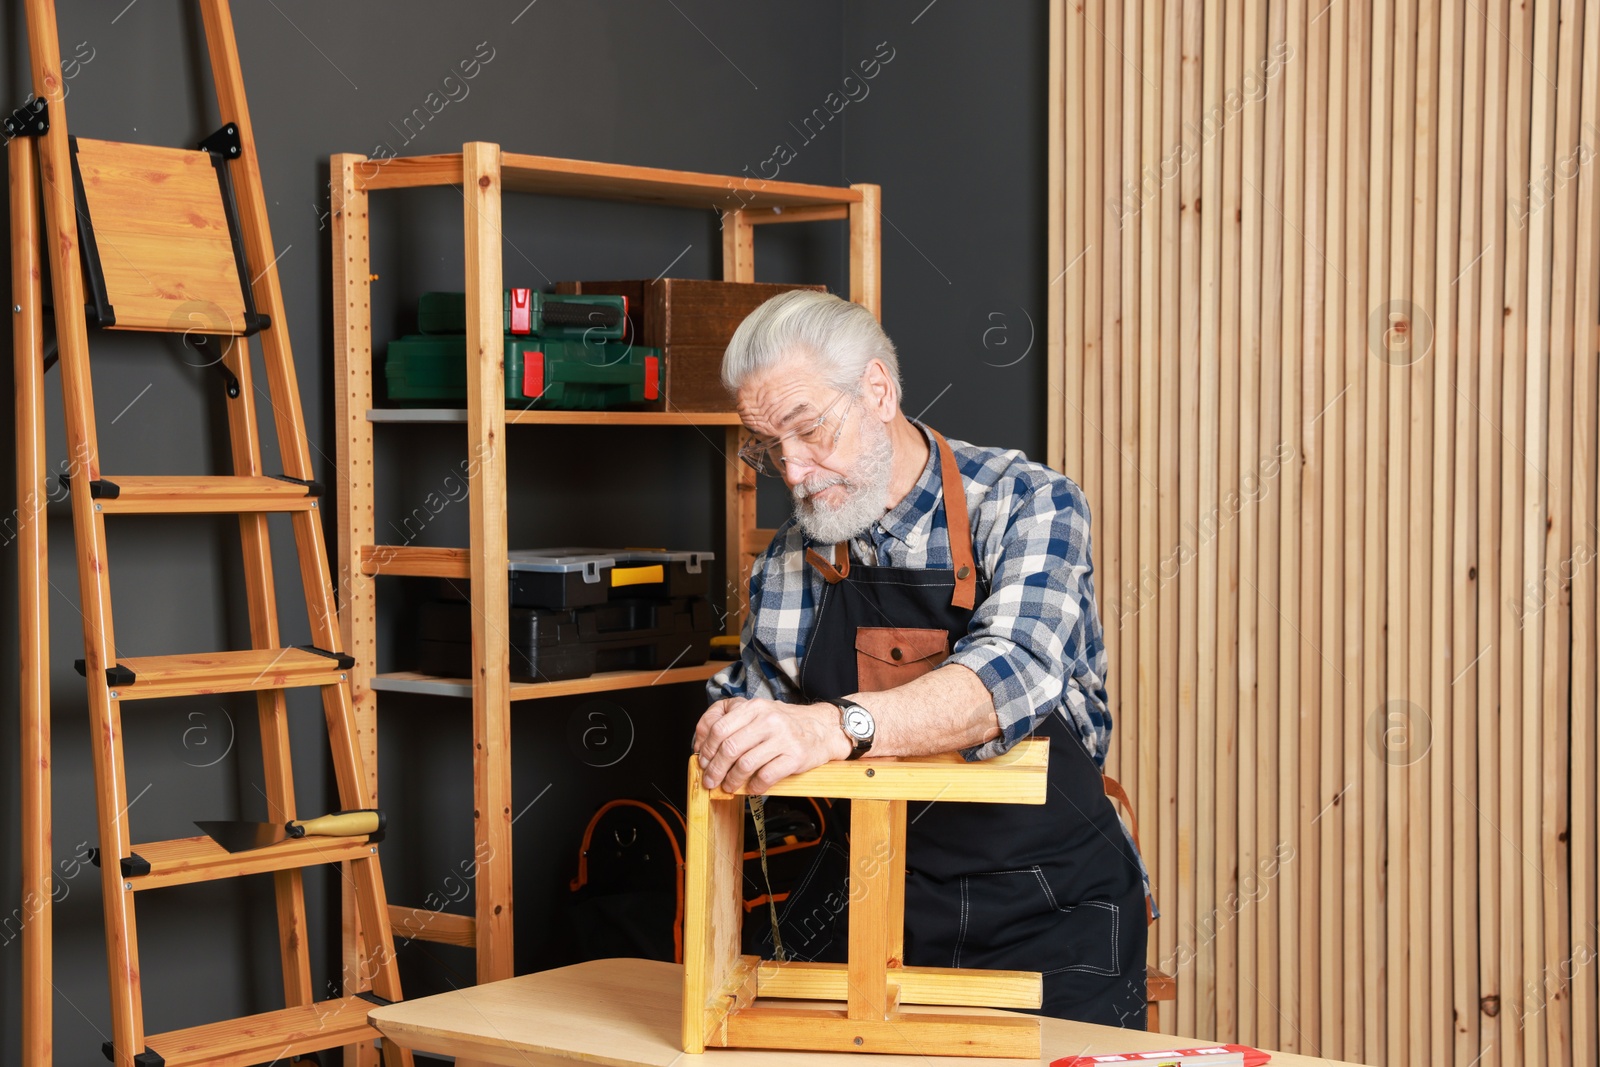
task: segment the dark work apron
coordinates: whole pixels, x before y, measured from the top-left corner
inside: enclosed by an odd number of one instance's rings
[[[1050,738],[1046,804],[914,803],[908,805],[904,962],[908,965],[1030,970],[1044,973],[1043,1015],[1143,1029],[1145,1017],[1146,910],[1140,870],[1104,788],[1101,772],[1061,714],[1049,716],[1033,735]],[[953,564],[951,571],[854,565],[841,545],[833,563],[809,549],[807,559],[827,577],[799,679],[806,701],[814,702],[895,687],[936,668],[968,630],[974,607],[987,593],[978,580],[963,486],[953,454],[942,436],[933,431],[942,471]],[[826,906],[847,873],[842,844],[834,842],[832,870],[823,865],[793,894],[782,924],[785,947],[801,958],[841,960],[848,941],[846,908]]]

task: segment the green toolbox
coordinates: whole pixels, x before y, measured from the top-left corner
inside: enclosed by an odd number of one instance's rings
[[[504,343],[504,388],[507,407],[576,410],[601,410],[656,401],[661,393],[661,362],[659,350],[617,341],[542,338],[506,339]],[[464,335],[408,335],[388,344],[385,369],[389,400],[406,406],[426,406],[446,402],[464,402],[467,394],[467,349]]]
[[[622,339],[627,325],[627,297],[622,295],[552,295],[525,288],[514,288],[503,292],[503,332],[512,336],[536,336],[542,338],[586,338],[592,341]],[[418,309],[419,330],[424,334],[464,335],[466,331],[466,297],[461,292],[427,292],[420,297]]]

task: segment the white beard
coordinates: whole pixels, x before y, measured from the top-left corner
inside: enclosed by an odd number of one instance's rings
[[[893,472],[893,449],[886,427],[880,422],[864,417],[861,421],[868,438],[860,463],[850,477],[830,473],[818,475],[793,489],[795,517],[803,532],[814,541],[825,545],[848,541],[863,533],[886,512],[888,491]],[[813,494],[833,485],[842,485],[847,494],[840,506],[831,507],[813,498]]]

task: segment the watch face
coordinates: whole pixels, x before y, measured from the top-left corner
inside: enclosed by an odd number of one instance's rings
[[[843,718],[843,724],[846,731],[853,737],[864,740],[873,736],[875,729],[875,725],[870,714],[860,707],[852,707],[845,711]]]

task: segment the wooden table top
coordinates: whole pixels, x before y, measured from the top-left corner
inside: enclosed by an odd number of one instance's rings
[[[614,959],[578,964],[374,1009],[368,1019],[389,1039],[408,1049],[508,1067],[554,1067],[576,1063],[613,1065],[617,1067],[757,1067],[831,1067],[847,1063],[863,1067],[860,1054],[714,1049],[698,1056],[685,1056],[679,1048],[682,986],[681,965],[636,959]],[[1042,1020],[1043,1065],[1066,1055],[1194,1047],[1204,1042],[1047,1018]],[[932,1056],[914,1059],[941,1067],[1020,1067],[1030,1060]],[[1270,1062],[1277,1067],[1304,1067],[1334,1064],[1331,1060],[1275,1052]],[[908,1006],[905,1012],[951,1010]],[[963,1008],[962,1013],[989,1013],[991,1009]],[[897,1063],[914,1057],[893,1057]]]

